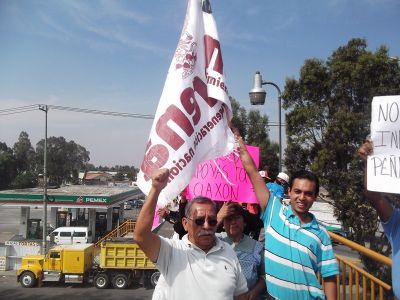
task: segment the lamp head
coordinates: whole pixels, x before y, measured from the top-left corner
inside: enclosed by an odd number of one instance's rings
[[[266,96],[266,92],[262,87],[262,77],[259,71],[257,71],[254,77],[254,85],[253,89],[251,89],[249,93],[250,101],[252,105],[263,105],[265,102]]]

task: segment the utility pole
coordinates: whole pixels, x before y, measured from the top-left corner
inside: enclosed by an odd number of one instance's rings
[[[46,105],[39,105],[39,110],[41,110],[45,112],[45,133],[44,146],[44,150],[43,183],[43,232],[42,243],[41,252],[42,254],[46,254],[47,248],[47,239],[46,241],[47,235],[47,120],[48,106]]]

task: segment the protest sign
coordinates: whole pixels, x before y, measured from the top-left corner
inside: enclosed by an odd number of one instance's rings
[[[147,195],[151,187],[151,177],[153,172],[160,168],[168,168],[170,172],[168,184],[159,196],[158,204],[162,207],[170,200],[177,196],[187,185],[193,175],[198,163],[226,154],[233,150],[234,138],[229,126],[232,115],[227,86],[225,82],[221,49],[215,22],[211,12],[211,7],[208,0],[189,0],[185,21],[179,42],[170,66],[168,74],[155,116],[138,177],[137,183],[141,190]]]
[[[367,162],[368,175],[367,180],[367,186],[368,190],[392,193],[400,193],[400,95],[395,96],[386,96],[374,97],[372,103],[371,126],[371,138],[373,142],[373,155],[369,156]]]
[[[204,196],[213,200],[241,202],[254,203],[258,203],[253,190],[249,177],[248,177],[237,152],[233,152],[226,156],[203,162],[199,164],[193,177],[186,191],[186,198],[191,199],[197,196]],[[258,167],[259,163],[259,151],[258,147],[250,146],[246,146],[249,152]]]

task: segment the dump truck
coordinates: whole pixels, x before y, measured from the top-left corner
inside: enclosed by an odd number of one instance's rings
[[[93,283],[97,288],[102,289],[111,286],[118,289],[126,289],[132,282],[137,281],[143,285],[150,284],[154,286],[158,283],[159,274],[154,265],[135,242],[123,240],[103,241],[98,249],[91,244],[61,245],[53,247],[46,255],[31,255],[23,257],[20,267],[17,272],[17,279],[23,287],[33,287],[45,282],[84,283],[84,282]]]

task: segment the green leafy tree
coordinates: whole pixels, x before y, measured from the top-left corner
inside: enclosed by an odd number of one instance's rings
[[[12,149],[7,146],[5,142],[0,142],[0,190],[4,190],[9,188],[11,183],[14,179],[17,174],[16,162]]]
[[[11,184],[12,189],[16,189],[29,188],[36,187],[38,183],[38,176],[39,175],[34,172],[30,171],[24,171],[26,172],[19,173],[14,179]]]
[[[76,183],[78,180],[79,170],[84,168],[85,164],[90,160],[90,152],[88,151],[82,146],[72,141],[67,142],[64,137],[50,137],[47,141],[47,173],[50,185],[60,185],[65,182],[71,182]],[[36,156],[38,168],[43,169],[44,140],[40,140],[36,146]]]
[[[14,144],[13,149],[14,154],[16,161],[17,168],[17,172],[20,173],[28,171],[35,171],[35,151],[32,146],[30,141],[29,136],[25,131],[22,131],[19,136],[18,141]]]
[[[118,171],[124,174],[127,174],[127,178],[131,180],[134,180],[132,179],[136,178],[136,174],[135,167],[133,166],[123,165],[125,166],[119,166]]]
[[[11,188],[28,188],[35,187],[37,184],[38,175],[36,171],[35,155],[35,151],[32,146],[30,141],[29,136],[25,131],[22,131],[19,136],[18,141],[14,144],[13,149],[16,165],[17,175],[11,184]]]
[[[118,171],[116,175],[114,177],[115,180],[118,181],[123,181],[125,178],[124,173],[123,173],[120,171]]]
[[[97,170],[97,169],[94,164],[88,163],[86,163],[83,168],[82,170],[87,171],[93,171]]]
[[[357,149],[369,132],[371,101],[374,96],[400,94],[400,69],[397,61],[390,58],[387,47],[382,46],[374,52],[368,51],[365,39],[352,39],[344,46],[337,48],[326,61],[315,59],[307,59],[301,69],[299,80],[287,79],[283,95],[284,107],[289,111],[286,116],[287,144],[285,163],[290,172],[302,168],[309,168],[319,175],[322,184],[328,191],[334,202],[336,216],[348,228],[352,239],[375,250],[387,249],[387,240],[377,238],[378,223],[376,213],[368,204],[362,193],[363,185],[363,173],[362,164],[357,155]],[[364,258],[364,263],[369,270],[375,272],[381,278],[387,277],[389,273],[381,269],[370,260]]]
[[[233,98],[230,98],[233,112],[232,125],[238,129],[241,135],[245,140],[247,144],[259,147],[260,155],[260,164],[259,162],[260,169],[266,168],[273,176],[278,174],[279,166],[279,160],[278,155],[279,149],[279,145],[270,141],[269,134],[268,118],[265,114],[263,115],[257,110],[252,110],[248,112]]]
[[[247,136],[247,112],[245,108],[240,105],[238,101],[237,101],[232,97],[230,97],[231,104],[233,116],[231,122],[234,127],[237,128],[240,133],[241,136],[243,137]]]

